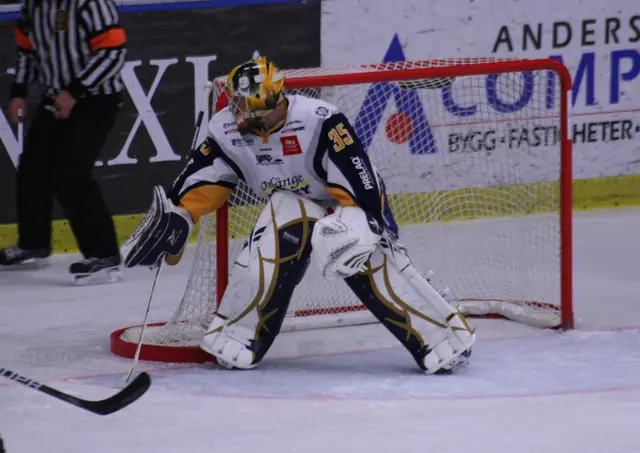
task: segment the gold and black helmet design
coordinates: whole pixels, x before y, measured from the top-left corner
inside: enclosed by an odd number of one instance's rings
[[[270,112],[283,100],[284,94],[285,75],[283,71],[265,57],[261,57],[255,60],[248,61],[236,67],[229,73],[226,86],[230,110],[239,125],[245,125],[252,120],[259,119]]]

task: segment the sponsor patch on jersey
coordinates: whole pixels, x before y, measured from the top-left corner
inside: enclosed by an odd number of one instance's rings
[[[283,160],[279,158],[275,158],[270,155],[266,154],[258,154],[257,156],[256,154],[257,164],[260,165],[279,165],[284,164]]]
[[[261,195],[265,196],[268,195],[275,190],[284,190],[293,192],[302,195],[309,195],[311,188],[311,179],[304,180],[303,175],[296,175],[288,177],[282,177],[276,176],[271,178],[267,181],[261,181],[261,188],[263,191]]]
[[[305,126],[298,126],[296,127],[288,128],[281,131],[281,133],[293,133],[305,130],[306,129]]]
[[[211,148],[208,142],[206,141],[205,141],[200,145],[198,150],[204,155],[206,156],[210,154],[211,150]]]
[[[327,118],[329,115],[329,109],[323,106],[318,106],[315,110],[315,114],[318,116],[322,118]]]
[[[246,146],[250,146],[254,144],[254,139],[250,138],[232,138],[231,141],[232,145],[235,146],[241,147]]]
[[[283,150],[283,155],[288,156],[296,155],[298,154],[302,154],[302,150],[298,140],[297,136],[289,136],[285,137],[279,137],[282,144]]]
[[[374,188],[373,184],[372,179],[365,165],[359,157],[353,156],[355,157],[351,157],[351,161],[357,171],[360,178],[365,189],[365,190],[369,190]]]
[[[286,123],[281,131],[281,134],[289,133],[289,134],[304,130],[306,129],[302,121],[298,120],[293,120]]]

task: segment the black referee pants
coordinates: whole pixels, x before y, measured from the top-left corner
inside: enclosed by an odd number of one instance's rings
[[[81,252],[85,258],[101,258],[118,255],[119,251],[113,220],[101,194],[100,188],[92,173],[95,164],[106,139],[115,122],[121,99],[121,94],[91,96],[79,99],[67,120],[56,119],[53,113],[44,107],[52,102],[45,99],[35,113],[25,139],[24,150],[20,157],[18,169],[18,219],[19,247],[26,249],[51,249],[51,225],[53,205],[53,195],[57,197],[71,228]]]

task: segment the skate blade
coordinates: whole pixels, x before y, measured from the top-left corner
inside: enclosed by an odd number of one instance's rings
[[[72,275],[72,283],[76,286],[98,285],[116,283],[122,280],[123,276],[120,267],[113,267],[111,268],[107,268],[94,273],[76,274]]]
[[[13,271],[36,270],[43,269],[49,267],[50,265],[48,258],[33,258],[24,261],[20,263],[6,266],[0,264],[0,271],[7,272]]]

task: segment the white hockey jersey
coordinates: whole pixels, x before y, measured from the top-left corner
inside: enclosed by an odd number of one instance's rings
[[[337,199],[343,204],[354,204],[369,212],[391,229],[398,232],[387,204],[382,179],[369,160],[354,129],[346,117],[334,106],[323,101],[298,95],[286,95],[288,106],[285,122],[277,129],[263,133],[259,131],[240,133],[232,113],[226,108],[214,115],[208,126],[208,136],[191,158],[190,162],[175,182],[169,194],[174,203],[181,204],[191,211],[187,198],[203,199],[207,196],[193,197],[193,192],[207,186],[208,197],[217,196],[210,186],[233,189],[241,179],[259,196],[267,196],[275,190],[291,191],[319,202],[326,200]],[[222,203],[226,197],[220,197],[221,202],[213,203],[211,209]]]

